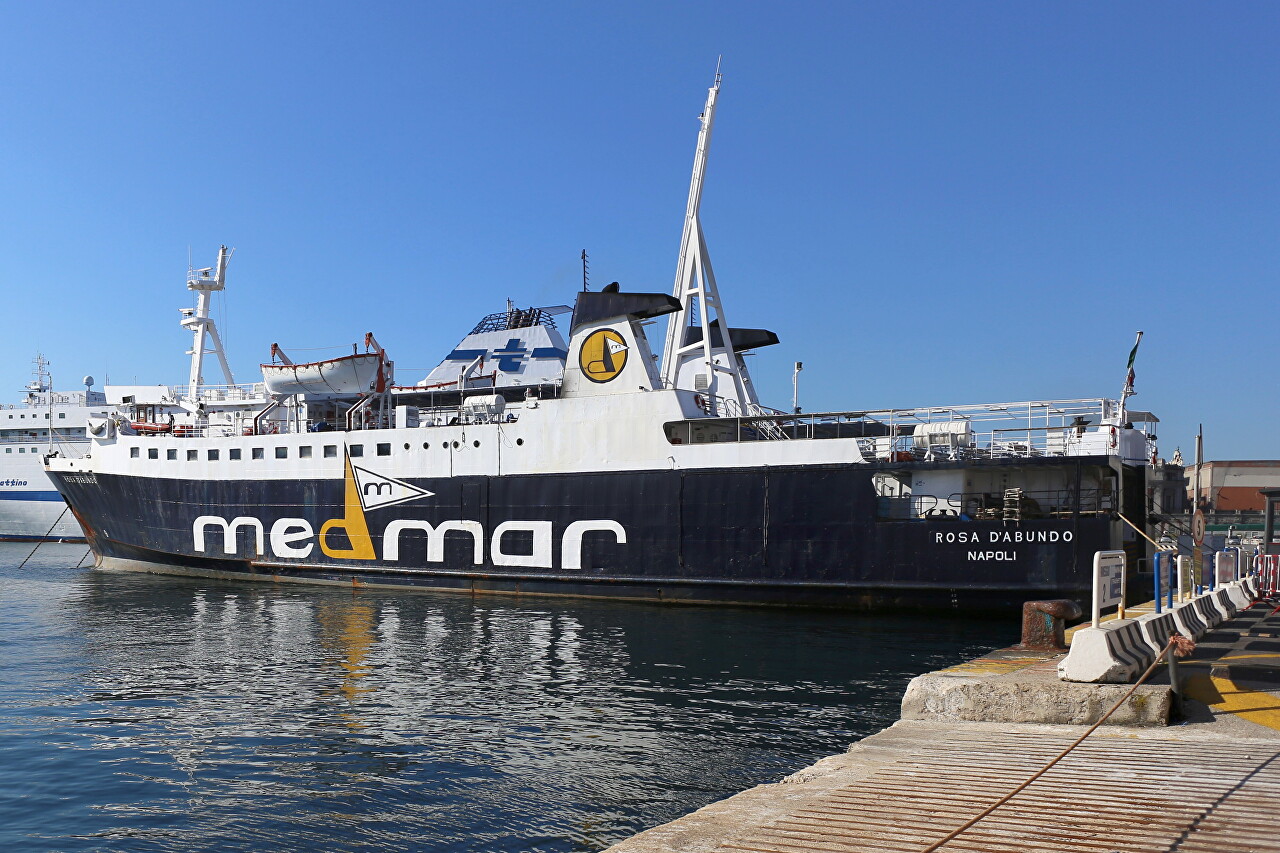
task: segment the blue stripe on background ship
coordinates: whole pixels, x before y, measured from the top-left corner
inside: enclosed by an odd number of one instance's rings
[[[123,414],[91,420],[92,456],[51,458],[49,473],[80,521],[101,567],[221,577],[432,588],[478,592],[619,597],[682,602],[732,602],[856,608],[1008,608],[1034,597],[1085,597],[1094,551],[1123,547],[1141,561],[1146,545],[1118,517],[1144,525],[1150,415],[1126,410],[1124,398],[808,414],[784,413],[761,407],[742,355],[778,341],[768,330],[731,328],[725,316],[697,217],[718,81],[705,108],[674,293],[579,292],[574,307],[516,309],[488,316],[429,375],[414,385],[396,386],[393,362],[371,334],[352,355],[296,365],[276,346],[261,385],[235,386],[207,311],[207,294],[223,287],[226,258],[187,281],[200,300],[183,321],[196,335],[189,386],[107,388]],[[643,326],[662,316],[669,320],[661,361],[650,350]],[[218,352],[228,385],[205,385],[201,369],[205,352]]]

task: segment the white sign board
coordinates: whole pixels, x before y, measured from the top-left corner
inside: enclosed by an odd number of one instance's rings
[[[1215,572],[1215,579],[1217,584],[1231,583],[1237,579],[1237,551],[1228,550],[1216,553],[1214,558]]]
[[[1194,579],[1192,569],[1193,564],[1191,558],[1185,555],[1179,555],[1177,559],[1178,575],[1178,582],[1177,586],[1179,601],[1188,601],[1194,589]]]
[[[1125,552],[1121,550],[1095,552],[1094,561],[1093,616],[1092,626],[1098,627],[1101,620],[1101,610],[1106,607],[1122,605],[1125,593],[1125,571],[1126,563]]]

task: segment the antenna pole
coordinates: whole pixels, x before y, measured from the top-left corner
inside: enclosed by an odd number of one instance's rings
[[[720,298],[700,221],[700,205],[721,77],[718,60],[716,74],[702,114],[681,242],[673,295],[681,304],[681,309],[670,315],[662,361],[664,387],[699,391],[707,396],[714,414],[719,414],[722,399],[736,406],[735,414],[755,414],[760,405],[743,359],[733,348],[729,326]]]
[[[183,309],[184,317],[180,324],[194,334],[188,389],[188,397],[195,399],[203,382],[202,370],[204,354],[211,352],[217,355],[228,385],[235,384],[214,321],[209,316],[210,297],[213,292],[224,290],[226,267],[233,251],[224,245],[220,247],[216,266],[199,270],[189,269],[187,284],[187,289],[197,293],[197,305],[195,309]],[[207,348],[210,342],[213,349]]]

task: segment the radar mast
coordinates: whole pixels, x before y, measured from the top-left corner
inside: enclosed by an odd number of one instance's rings
[[[720,298],[700,222],[700,205],[721,77],[718,61],[713,85],[709,90],[701,121],[689,193],[673,294],[683,307],[670,318],[662,360],[663,382],[666,387],[685,388],[705,394],[712,414],[742,415],[760,413],[758,399],[745,364],[733,347],[729,327]]]
[[[222,245],[215,267],[199,269],[189,268],[186,288],[197,293],[197,305],[195,309],[187,308],[182,309],[183,316],[180,325],[193,332],[188,393],[189,399],[196,399],[204,382],[202,371],[204,355],[209,354],[217,355],[227,385],[234,385],[234,380],[226,358],[216,326],[209,314],[210,294],[224,290],[226,266],[234,250]]]

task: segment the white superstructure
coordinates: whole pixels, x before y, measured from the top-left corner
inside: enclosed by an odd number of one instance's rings
[[[34,360],[34,376],[21,402],[0,405],[0,539],[80,538],[81,532],[73,516],[65,510],[65,503],[45,474],[42,457],[51,453],[72,457],[82,457],[89,448],[85,425],[91,416],[104,416],[107,410],[106,399],[102,392],[92,390],[92,377],[85,377],[85,390],[53,391],[47,360],[38,353]]]

